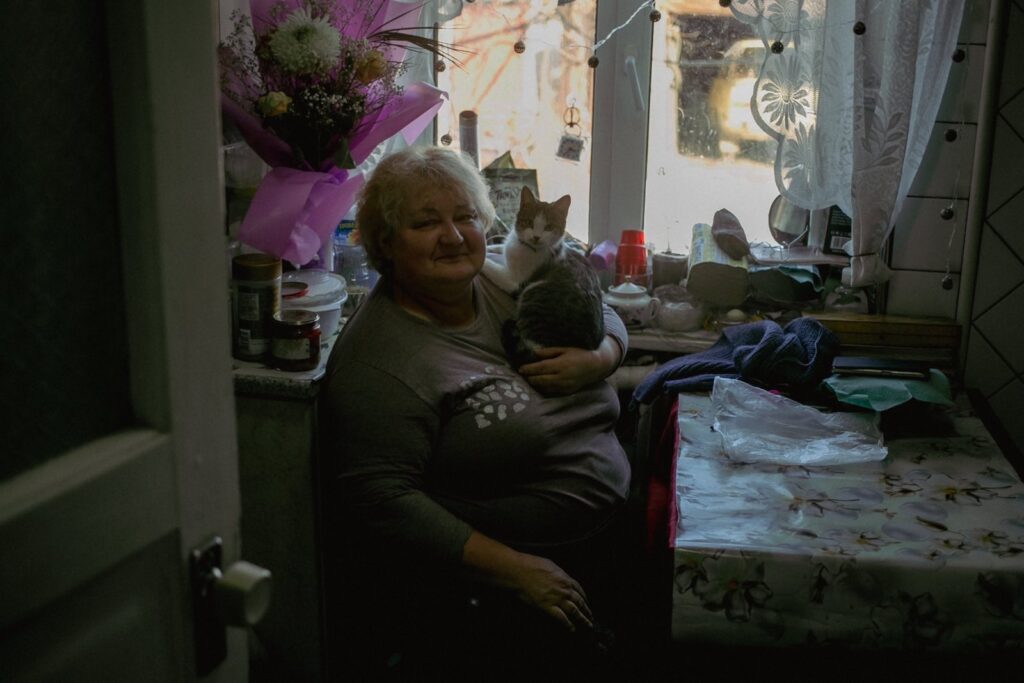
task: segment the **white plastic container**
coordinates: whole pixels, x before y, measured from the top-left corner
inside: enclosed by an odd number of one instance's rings
[[[282,277],[282,295],[281,306],[282,310],[301,309],[312,311],[319,315],[321,331],[324,338],[328,338],[337,332],[343,306],[347,298],[346,281],[341,275],[323,270],[312,269],[286,272]]]

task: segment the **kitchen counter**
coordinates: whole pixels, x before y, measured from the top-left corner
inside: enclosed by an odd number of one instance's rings
[[[328,359],[346,319],[342,318],[338,331],[321,342],[320,361],[316,369],[305,371],[287,372],[276,369],[263,362],[250,362],[233,358],[233,373],[235,394],[239,396],[247,396],[286,399],[310,399],[315,397],[319,389],[319,380],[324,377]]]
[[[338,333],[322,342],[320,364],[312,371],[284,372],[260,363],[235,360],[233,370],[238,440],[242,546],[247,560],[270,569],[273,574],[273,598],[264,619],[252,628],[252,634],[259,643],[252,666],[262,680],[325,681],[321,561],[319,469],[317,438],[318,393]]]

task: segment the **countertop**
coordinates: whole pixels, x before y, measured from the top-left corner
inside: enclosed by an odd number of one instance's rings
[[[235,395],[241,395],[268,398],[305,400],[315,397],[319,389],[319,380],[324,377],[328,359],[346,319],[342,318],[338,332],[321,341],[320,362],[315,369],[306,371],[288,372],[276,369],[263,362],[249,362],[233,358],[233,375]]]

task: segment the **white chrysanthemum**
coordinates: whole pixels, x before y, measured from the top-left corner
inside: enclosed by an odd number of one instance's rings
[[[290,14],[278,27],[269,39],[269,46],[273,56],[285,70],[298,74],[310,74],[327,71],[337,63],[341,48],[341,36],[325,17],[314,17],[305,9],[298,9]]]

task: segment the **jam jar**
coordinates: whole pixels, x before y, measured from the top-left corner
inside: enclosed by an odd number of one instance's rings
[[[319,365],[321,332],[318,313],[303,309],[285,309],[273,315],[271,350],[272,363],[276,368],[286,371],[305,371],[314,369]]]

